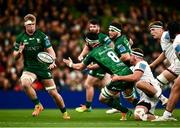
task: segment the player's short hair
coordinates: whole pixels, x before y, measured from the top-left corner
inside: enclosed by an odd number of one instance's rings
[[[144,53],[142,49],[138,48],[133,48],[132,50],[132,54],[140,57],[144,57]]]
[[[98,25],[100,25],[99,21],[95,19],[91,19],[90,21],[89,19],[89,24]]]
[[[162,21],[154,21],[149,24],[149,29],[154,28],[160,28],[164,29],[164,25]]]
[[[85,36],[85,38],[86,42],[90,44],[99,42],[99,39],[98,34],[92,32],[88,32]]]
[[[27,14],[24,18],[24,25],[26,25],[36,23],[36,17],[32,14]]]
[[[116,22],[112,22],[111,24],[110,22],[109,29],[109,30],[113,30],[117,32],[121,32],[122,30],[122,25],[121,24]]]
[[[180,33],[180,23],[176,21],[171,21],[173,22],[169,22],[167,28],[168,31],[171,39],[174,39],[176,35],[176,34]]]

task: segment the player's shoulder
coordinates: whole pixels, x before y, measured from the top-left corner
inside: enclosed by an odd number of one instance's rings
[[[36,33],[37,35],[43,39],[48,39],[48,36],[42,31],[38,29],[37,28]]]
[[[174,40],[174,43],[180,43],[180,34],[179,34],[177,35],[176,36]]]
[[[105,38],[109,36],[105,34],[101,32],[98,34],[99,38]]]
[[[144,60],[139,61],[136,65],[136,67],[138,67],[144,69],[148,66],[148,63]]]
[[[22,39],[25,35],[25,32],[23,32],[19,33],[16,37],[17,42],[18,41]]]
[[[163,32],[163,33],[161,37],[161,42],[170,42],[170,36],[168,31],[167,31]]]

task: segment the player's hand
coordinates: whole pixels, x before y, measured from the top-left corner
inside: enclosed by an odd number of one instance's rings
[[[73,62],[71,58],[69,56],[69,59],[63,59],[63,61],[68,67],[72,68],[73,66]]]
[[[90,70],[94,70],[99,68],[101,67],[97,64],[90,64],[86,67]]]
[[[79,55],[78,58],[79,61],[81,61],[85,58],[81,55]]]
[[[112,75],[111,78],[111,80],[112,82],[119,81],[120,76],[116,75]]]
[[[52,64],[50,64],[48,68],[51,69],[52,69],[58,66],[55,64],[55,60]]]
[[[19,50],[19,52],[21,55],[25,47],[25,44],[24,43],[20,43]]]

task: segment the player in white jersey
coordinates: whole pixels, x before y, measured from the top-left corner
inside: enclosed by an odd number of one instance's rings
[[[150,64],[150,66],[152,69],[154,68],[161,63],[166,59],[170,62],[171,65],[158,76],[157,75],[157,80],[161,83],[161,87],[164,88],[171,82],[172,82],[177,78],[180,73],[180,62],[179,62],[174,50],[173,49],[172,41],[170,39],[169,33],[168,31],[164,31],[163,23],[160,21],[155,21],[151,23],[150,23],[149,27],[151,35],[154,37],[152,38],[159,40],[160,42],[161,47],[163,52],[161,54],[154,62]]]
[[[112,81],[125,81],[132,82],[132,81],[136,82],[135,86],[137,87],[138,92],[140,95],[140,100],[137,105],[135,109],[134,114],[136,120],[144,120],[142,121],[152,120],[156,118],[156,117],[154,114],[154,110],[159,100],[161,100],[163,104],[167,103],[167,98],[162,95],[162,91],[158,83],[155,79],[148,64],[143,58],[143,51],[140,49],[136,48],[134,49],[133,49],[130,61],[133,66],[134,66],[133,70],[133,74],[132,74],[125,76],[114,76],[112,77]]]
[[[167,104],[166,109],[163,114],[164,115],[154,120],[155,121],[177,121],[177,119],[173,118],[172,113],[177,103],[180,98],[180,77],[178,73],[178,76],[173,85],[173,88],[171,90],[168,103]],[[171,39],[174,40],[173,43],[173,50],[176,54],[177,58],[179,58],[180,52],[180,23],[176,22],[171,22],[170,24],[169,22],[167,29],[168,27],[168,31]],[[177,62],[180,62],[180,59],[176,59],[176,63],[174,64],[176,68],[178,66],[180,65],[176,65],[176,64],[180,64]]]

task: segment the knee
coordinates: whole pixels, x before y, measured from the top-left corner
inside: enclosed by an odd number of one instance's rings
[[[141,120],[146,121],[147,120],[147,116],[144,109],[142,108],[136,108],[134,112],[134,119],[137,120]]]
[[[21,79],[21,84],[24,89],[25,89],[29,88],[32,83],[29,79]]]
[[[51,97],[56,97],[58,93],[56,89],[51,89],[53,90],[48,90],[49,95],[53,96]]]

